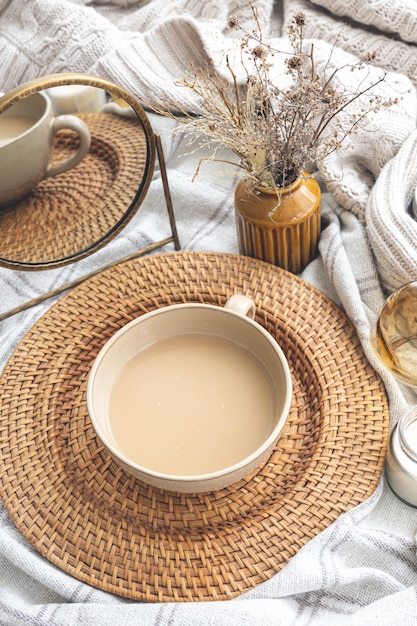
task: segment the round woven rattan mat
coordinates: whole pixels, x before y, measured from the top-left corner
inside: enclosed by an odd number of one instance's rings
[[[153,256],[119,265],[92,278],[63,297],[30,330],[11,357],[0,380],[0,457],[2,468],[0,494],[15,525],[45,558],[80,580],[107,591],[136,600],[151,601],[215,600],[232,598],[258,585],[279,571],[300,548],[344,512],[363,501],[375,490],[383,465],[388,435],[388,407],[383,385],[366,360],[354,330],[343,312],[329,299],[297,277],[271,265],[243,257],[225,254],[180,252]],[[161,306],[190,301],[222,305],[235,292],[253,296],[257,305],[257,321],[276,337],[288,358],[295,388],[290,415],[280,439],[269,459],[248,477],[221,491],[195,495],[179,495],[155,489],[129,476],[112,460],[96,437],[88,419],[85,398],[87,377],[92,361],[106,340],[119,328],[137,316]]]
[[[89,152],[78,166],[57,176],[44,179],[24,200],[0,210],[0,254],[3,259],[24,263],[44,263],[76,255],[112,233],[112,229],[130,215],[129,210],[145,174],[147,163],[147,145],[143,128],[139,120],[106,113],[86,113],[77,115],[90,127],[91,145]],[[64,159],[76,151],[79,139],[72,130],[60,130],[57,135],[54,150],[53,160]]]

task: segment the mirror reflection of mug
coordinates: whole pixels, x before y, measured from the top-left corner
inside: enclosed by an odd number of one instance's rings
[[[107,96],[105,90],[87,85],[74,85],[72,84],[53,87],[46,90],[46,92],[51,101],[53,110],[55,115],[59,115],[78,112],[99,112],[107,101]]]
[[[13,105],[0,116],[0,206],[8,205],[23,198],[44,178],[62,173],[78,165],[89,151],[91,139],[88,128],[84,122],[76,116],[68,115],[54,116],[49,98],[42,93],[35,93]],[[55,134],[61,129],[72,129],[79,137],[79,147],[69,158],[51,162]]]

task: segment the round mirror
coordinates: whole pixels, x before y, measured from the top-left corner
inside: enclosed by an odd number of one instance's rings
[[[0,97],[0,265],[25,270],[39,270],[66,264],[95,252],[119,232],[134,215],[142,203],[152,178],[155,161],[155,136],[145,112],[135,98],[113,83],[98,77],[81,74],[57,74],[34,80]]]

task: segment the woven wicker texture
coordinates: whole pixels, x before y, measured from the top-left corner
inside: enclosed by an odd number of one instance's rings
[[[383,385],[366,360],[354,330],[343,312],[330,300],[297,277],[271,265],[240,256],[183,252],[157,255],[126,263],[101,273],[64,296],[30,330],[11,357],[0,380],[0,450],[2,469],[0,494],[15,525],[42,555],[73,576],[94,586],[132,599],[148,601],[186,601],[230,599],[256,586],[278,572],[301,547],[344,512],[363,501],[374,491],[383,467],[389,427],[387,401]],[[192,301],[222,305],[235,292],[253,296],[257,305],[257,321],[276,337],[289,361],[295,391],[288,421],[271,457],[248,477],[222,491],[195,495],[179,495],[154,489],[126,474],[110,457],[92,431],[85,406],[86,381],[92,361],[107,339],[120,327],[137,316],[161,306]]]
[[[79,115],[88,125],[92,138],[90,151],[77,167],[56,176],[45,179],[23,200],[0,211],[0,255],[3,259],[28,263],[39,263],[64,258],[78,253],[107,235],[126,214],[135,197],[145,172],[147,155],[145,134],[141,123],[135,119],[108,114],[84,113]],[[72,130],[61,130],[57,134],[53,158],[55,160],[68,157],[77,149],[79,139]]]

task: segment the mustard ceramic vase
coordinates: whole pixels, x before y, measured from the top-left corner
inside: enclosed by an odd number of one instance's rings
[[[269,262],[297,274],[301,272],[309,262],[317,256],[320,233],[320,208],[321,192],[318,182],[305,171],[295,182],[284,188],[276,190],[253,187],[253,182],[247,179],[240,180],[235,192],[235,210],[239,248],[241,254]]]

